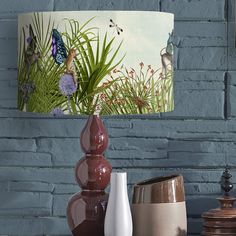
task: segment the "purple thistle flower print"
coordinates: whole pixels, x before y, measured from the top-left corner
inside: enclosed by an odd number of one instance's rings
[[[62,94],[66,96],[69,96],[76,92],[77,88],[77,87],[74,82],[73,77],[71,74],[66,74],[66,73],[62,75],[59,82],[59,88]]]
[[[58,107],[54,108],[50,113],[51,114],[55,117],[62,116],[64,115],[64,113],[62,109]]]
[[[29,45],[32,41],[32,37],[30,35],[26,40]]]

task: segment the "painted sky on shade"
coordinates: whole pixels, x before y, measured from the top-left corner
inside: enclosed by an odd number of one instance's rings
[[[123,43],[117,59],[121,58],[125,53],[126,55],[122,63],[125,67],[138,69],[140,62],[144,62],[145,65],[152,65],[153,69],[161,68],[160,52],[166,45],[169,35],[173,31],[174,18],[173,14],[167,13],[144,11],[82,11],[72,12],[68,11],[66,12],[47,12],[43,13],[45,28],[44,26],[45,33],[47,28],[49,17],[53,20],[57,29],[63,32],[65,29],[65,21],[62,19],[67,18],[77,20],[82,24],[93,17],[96,17],[89,23],[88,27],[98,27],[101,40],[107,31],[109,38],[116,37],[114,46],[118,46],[123,39]],[[19,30],[31,23],[32,14],[23,14],[19,16],[18,28]],[[119,36],[114,28],[109,28],[110,20],[111,19],[124,30]],[[69,29],[68,25],[66,28]]]

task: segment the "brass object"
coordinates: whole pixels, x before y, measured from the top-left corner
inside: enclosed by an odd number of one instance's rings
[[[234,203],[236,199],[235,197],[230,196],[229,192],[232,190],[233,186],[230,180],[232,176],[229,171],[228,167],[227,166],[221,178],[221,188],[224,192],[224,195],[218,199],[220,203],[220,208],[210,210],[202,215],[203,221],[203,229],[202,236],[222,236],[220,235],[229,236],[236,236],[236,210],[234,207]]]

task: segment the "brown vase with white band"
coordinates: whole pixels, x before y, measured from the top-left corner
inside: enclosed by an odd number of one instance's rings
[[[134,188],[132,208],[133,224],[133,228],[134,232],[132,236],[183,236],[187,235],[187,222],[186,209],[183,177],[180,175],[175,175],[173,176],[159,177],[148,180],[135,184]]]

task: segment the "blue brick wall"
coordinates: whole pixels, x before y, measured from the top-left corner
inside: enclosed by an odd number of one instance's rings
[[[221,195],[218,183],[221,174],[226,164],[232,167],[233,180],[236,184],[236,49],[234,49],[234,0],[118,0],[0,0],[0,6],[0,236],[36,236],[49,235],[66,236],[70,235],[66,222],[65,213],[66,202],[71,195],[79,190],[74,180],[73,168],[76,162],[82,155],[79,145],[79,138],[80,132],[85,123],[85,119],[72,117],[54,119],[48,116],[23,113],[16,110],[17,88],[17,75],[16,71],[17,51],[17,14],[22,12],[37,11],[77,10],[157,10],[175,13],[175,30],[177,47],[175,51],[175,112],[160,115],[111,118],[104,119],[109,130],[110,140],[110,146],[106,154],[115,169],[122,169],[128,172],[129,192],[132,196],[132,184],[138,181],[155,176],[179,173],[184,175],[186,192],[189,228],[189,235],[200,235],[201,227],[201,213],[218,205],[214,197]]]

